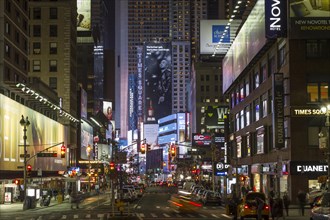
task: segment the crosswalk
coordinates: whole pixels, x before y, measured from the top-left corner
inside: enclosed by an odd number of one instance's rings
[[[185,218],[202,219],[219,219],[222,217],[219,215],[214,214],[188,213],[136,213],[136,215],[137,217],[150,219],[151,218],[159,218],[164,219],[162,218],[175,219]]]

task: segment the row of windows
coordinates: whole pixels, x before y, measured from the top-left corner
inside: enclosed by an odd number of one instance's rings
[[[58,35],[58,29],[57,25],[49,25],[49,37],[57,37]],[[41,32],[42,28],[41,25],[33,25],[32,34],[33,32],[33,37],[41,37]]]
[[[33,60],[32,63],[32,71],[35,72],[41,72],[41,60]],[[49,72],[57,72],[57,60],[49,60]]]
[[[27,59],[22,56],[21,56],[19,52],[15,50],[12,52],[12,48],[8,45],[10,44],[5,44],[5,56],[10,60],[12,60],[12,58],[14,58],[13,60],[15,64],[16,66],[20,66],[21,69],[25,71],[27,71],[28,66],[27,65]],[[12,57],[12,53],[13,53],[14,53],[14,57]]]
[[[33,54],[38,55],[36,54],[41,54],[41,43],[39,42],[33,42]],[[49,54],[57,54],[57,42],[50,42],[49,45]]]
[[[33,19],[37,20],[41,20],[42,18],[42,8],[36,7],[37,8],[33,8]],[[49,19],[58,19],[58,12],[57,8],[49,8]]]

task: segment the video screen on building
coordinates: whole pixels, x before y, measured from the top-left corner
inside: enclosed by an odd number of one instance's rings
[[[90,31],[91,29],[91,0],[77,0],[77,31]]]
[[[93,157],[93,128],[91,125],[86,122],[82,120],[81,127],[81,155],[80,153],[81,158],[86,160],[88,159],[92,159]],[[89,153],[88,149],[89,150],[88,146],[90,146],[91,151]]]
[[[172,70],[171,47],[171,43],[145,43],[144,48],[144,72],[145,80],[144,78],[145,104],[145,115],[151,118],[154,118],[156,122],[158,119],[166,116],[171,114],[172,108]]]

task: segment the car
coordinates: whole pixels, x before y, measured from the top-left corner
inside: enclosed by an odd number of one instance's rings
[[[268,220],[269,218],[270,209],[268,204],[266,202],[266,197],[264,193],[260,192],[250,192],[246,194],[246,195],[238,206],[237,213],[241,220],[244,220],[244,218],[257,218],[257,203],[256,198],[260,198],[261,199],[265,202],[263,207],[262,214],[263,219]]]
[[[201,207],[202,209],[202,203],[195,201],[191,198],[191,193],[183,191],[179,191],[179,192],[180,193],[171,195],[171,197],[169,201],[168,199],[169,206],[173,209],[180,212],[187,213],[192,213],[197,212]]]
[[[318,199],[320,200],[316,201],[314,207],[311,209],[310,220],[329,220],[330,218],[330,192],[326,192]]]
[[[214,203],[220,205],[222,204],[222,198],[219,192],[209,191],[207,191],[204,195],[202,199],[203,204],[205,205],[210,203]]]
[[[121,195],[121,199],[125,202],[130,202],[134,201],[134,195],[133,195],[131,190],[127,188],[123,188],[120,193]]]
[[[178,181],[177,184],[178,189],[183,189],[184,183],[184,181]]]

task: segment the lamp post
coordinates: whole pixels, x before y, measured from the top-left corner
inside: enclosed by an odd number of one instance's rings
[[[91,147],[89,144],[87,147],[88,159],[89,159],[88,170],[88,192],[92,191],[91,190],[91,184],[90,180],[91,172],[91,168],[90,170],[91,166],[90,161]]]
[[[27,128],[30,124],[30,123],[27,116],[24,120],[24,116],[22,114],[22,117],[20,121],[20,124],[23,128],[24,136],[23,134],[24,146],[24,169],[23,167],[24,172],[23,176],[24,180],[24,190],[23,188],[24,195],[23,193],[24,197],[23,210],[25,210],[27,208],[25,204],[26,204],[26,196],[27,178],[27,146],[26,142],[27,138],[26,134],[27,130]]]
[[[326,155],[327,153],[328,170],[328,176],[327,180],[328,184],[328,192],[330,192],[330,104],[325,105],[327,106],[323,106],[322,105],[321,110],[324,114],[325,112],[326,118],[325,126],[327,127],[327,139],[328,137],[327,144],[327,150]]]

